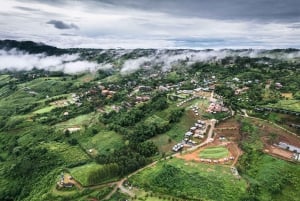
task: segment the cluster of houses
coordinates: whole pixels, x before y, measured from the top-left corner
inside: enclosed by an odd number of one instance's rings
[[[188,131],[184,134],[184,138],[182,142],[177,144],[173,146],[172,150],[176,152],[180,150],[184,147],[184,143],[185,144],[192,146],[196,145],[198,143],[194,141],[193,142],[192,137],[196,138],[203,139],[206,132],[207,126],[206,127],[206,122],[201,120],[197,120],[197,122],[193,125],[195,126],[190,127],[189,131]]]
[[[191,96],[193,97],[190,97],[182,101],[177,104],[177,107],[179,107],[188,102],[195,99],[196,98],[198,97],[194,96]]]
[[[202,138],[200,139],[204,138],[204,136],[206,132],[207,126],[206,127],[206,122],[201,120],[196,120],[198,121],[194,124],[195,125],[191,127],[189,131],[185,133],[185,136],[184,141],[190,140],[191,137],[198,138]]]
[[[207,109],[206,111],[210,113],[224,112],[228,112],[230,110],[226,107],[225,107],[223,102],[222,101],[218,101],[218,100],[214,98],[210,98],[210,104]]]

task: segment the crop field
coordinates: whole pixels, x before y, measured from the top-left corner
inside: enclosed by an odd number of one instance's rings
[[[89,185],[88,180],[88,178],[92,171],[98,170],[102,168],[102,166],[98,164],[94,163],[90,163],[85,165],[84,165],[69,169],[68,169],[73,178],[77,181],[82,185],[85,186]]]
[[[43,143],[39,146],[46,148],[51,152],[59,156],[66,164],[67,165],[85,162],[89,160],[89,159],[88,155],[84,152],[77,146],[71,146],[65,143],[54,142],[50,142],[48,143]]]
[[[204,150],[199,153],[199,157],[201,158],[208,159],[218,159],[222,158],[227,157],[229,156],[229,152],[227,148],[220,146],[216,147],[208,147],[204,149]]]
[[[158,192],[165,195],[170,195],[179,198],[187,199],[206,200],[239,200],[245,191],[246,189],[246,182],[242,179],[239,180],[231,173],[230,168],[223,166],[213,166],[201,163],[187,162],[184,160],[174,158],[167,161],[161,162],[152,167],[146,169],[132,177],[130,181],[133,185],[143,189]]]

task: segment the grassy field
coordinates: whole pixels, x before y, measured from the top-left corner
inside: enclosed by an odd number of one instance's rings
[[[168,152],[172,153],[171,150],[174,144],[175,145],[177,142],[173,140],[169,136],[165,134],[160,134],[162,135],[158,135],[150,139],[158,148],[159,150],[159,152],[164,153],[162,152],[166,153]]]
[[[112,152],[116,149],[120,148],[124,143],[122,139],[122,136],[118,134],[113,131],[99,131],[101,132],[92,137],[86,138],[88,137],[84,138],[82,136],[82,142],[81,142],[83,147],[88,150],[89,149],[96,149],[99,155],[100,154],[104,154],[108,152]]]
[[[210,159],[218,159],[222,158],[227,157],[229,156],[229,152],[227,148],[223,147],[219,147],[221,146],[217,147],[209,147],[204,149],[204,150],[199,153],[199,157],[201,158]]]
[[[56,107],[52,105],[53,106],[47,106],[38,110],[37,110],[32,113],[37,114],[41,114],[49,112]]]
[[[70,127],[74,127],[79,126],[89,125],[98,121],[98,114],[94,112],[91,113],[83,115],[80,115],[74,118],[68,120],[64,122],[59,123],[55,125],[56,128],[63,129]]]
[[[129,179],[131,183],[139,188],[142,188],[147,191],[151,191],[187,200],[191,199],[200,200],[240,200],[246,191],[246,183],[244,179],[238,179],[234,176],[232,174],[229,168],[224,166],[215,166],[201,163],[189,162],[179,159],[174,158],[170,160],[160,162],[152,167],[148,168]]]
[[[300,100],[296,100],[290,99],[288,100],[281,100],[275,104],[270,104],[266,106],[271,107],[286,109],[289,110],[296,111],[300,112]]]
[[[48,143],[43,143],[40,145],[39,146],[46,148],[51,152],[56,154],[57,155],[63,160],[66,165],[70,165],[78,163],[82,163],[88,161],[89,159],[88,155],[84,152],[77,146],[70,146],[69,144],[56,142],[50,142]]]
[[[184,132],[185,134],[189,129],[196,121],[196,120],[191,112],[187,110],[188,111],[185,111],[183,116],[181,117],[180,122],[175,124],[168,132],[166,132],[167,135],[177,142],[182,140],[184,136]]]
[[[88,180],[88,176],[91,174],[89,173],[102,168],[102,166],[101,165],[94,163],[90,163],[88,164],[69,169],[70,173],[75,180],[76,180],[84,186],[85,186],[89,185]]]

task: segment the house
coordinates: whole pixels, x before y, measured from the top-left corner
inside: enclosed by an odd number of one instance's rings
[[[279,146],[280,148],[288,150],[292,152],[299,153],[300,153],[300,148],[297,147],[283,142],[279,142],[278,144],[278,148]]]
[[[193,133],[189,131],[185,133],[185,137],[190,137],[194,134]]]
[[[183,144],[181,143],[177,143],[179,144],[174,145],[172,149],[172,150],[176,152],[182,149],[183,148]]]
[[[245,91],[249,90],[249,87],[242,87],[244,88],[239,88],[235,90],[235,95],[238,95],[245,92]]]
[[[277,82],[275,84],[275,88],[278,89],[282,88],[283,86],[281,83]]]
[[[191,127],[190,129],[193,133],[197,128],[196,127]]]
[[[71,133],[76,132],[82,129],[79,127],[73,127],[65,129],[67,130]]]
[[[169,90],[168,88],[163,86],[159,86],[158,89],[160,91],[164,91],[162,92],[166,91],[170,91]]]

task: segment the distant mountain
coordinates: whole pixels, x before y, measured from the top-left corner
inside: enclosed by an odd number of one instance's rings
[[[31,54],[44,53],[45,53],[48,55],[58,55],[63,54],[68,52],[68,50],[66,49],[62,49],[44,44],[42,43],[37,43],[30,41],[25,41],[7,40],[0,40],[0,49],[4,49],[8,50],[16,48],[16,49],[20,50],[25,51]]]

